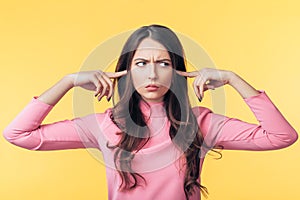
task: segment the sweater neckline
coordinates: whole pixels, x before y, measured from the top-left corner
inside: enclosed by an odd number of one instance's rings
[[[164,103],[163,101],[159,102],[146,102],[142,100],[141,100],[139,104],[142,112],[146,117],[162,117],[166,116],[166,112],[164,107]]]

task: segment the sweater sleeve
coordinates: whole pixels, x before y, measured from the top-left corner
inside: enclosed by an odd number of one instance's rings
[[[56,122],[49,124],[41,124],[44,119],[52,109],[54,107],[41,101],[35,95],[29,103],[4,130],[3,133],[4,138],[11,143],[20,147],[32,150],[61,150],[66,149],[89,148],[96,148],[100,149],[97,140],[88,127],[96,119],[96,115],[93,114],[82,117],[75,118],[71,120],[66,119],[66,120]]]
[[[284,117],[273,103],[264,90],[258,90],[259,94],[248,98],[243,99],[255,116],[259,124],[248,123],[239,119],[229,117],[214,113],[210,109],[203,107],[197,107],[196,113],[198,113],[197,118],[200,129],[204,137],[204,140],[209,147],[217,148],[221,147],[225,149],[236,150],[272,150],[284,148],[293,144],[297,140],[298,136],[297,132],[295,130]]]

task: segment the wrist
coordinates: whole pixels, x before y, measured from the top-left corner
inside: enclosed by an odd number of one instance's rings
[[[257,95],[260,93],[247,82],[237,74],[233,72],[230,72],[229,74],[228,84],[238,91],[241,96],[245,99],[255,95]]]
[[[238,78],[239,78],[237,74],[231,71],[229,71],[228,70],[227,75],[228,84],[232,86],[232,84],[233,86],[235,82],[236,83]]]
[[[74,87],[75,87],[74,82],[74,76],[73,78],[72,74],[69,74],[65,76],[62,78],[63,83],[64,81],[67,86],[69,90],[70,89]]]

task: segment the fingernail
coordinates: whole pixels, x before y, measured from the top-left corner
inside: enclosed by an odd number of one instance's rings
[[[201,103],[202,99],[201,95],[200,94],[200,97],[198,99]]]
[[[106,101],[110,101],[111,97],[110,97],[106,99],[108,100]]]

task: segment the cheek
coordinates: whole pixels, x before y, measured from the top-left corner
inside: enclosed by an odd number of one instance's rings
[[[167,71],[163,73],[161,73],[160,80],[161,84],[165,85],[164,86],[169,88],[171,84],[172,80],[172,70],[168,71]]]
[[[137,89],[141,87],[142,87],[142,86],[144,83],[146,79],[147,73],[146,73],[141,70],[137,69],[133,69],[132,71],[131,69],[131,74],[134,87]]]

